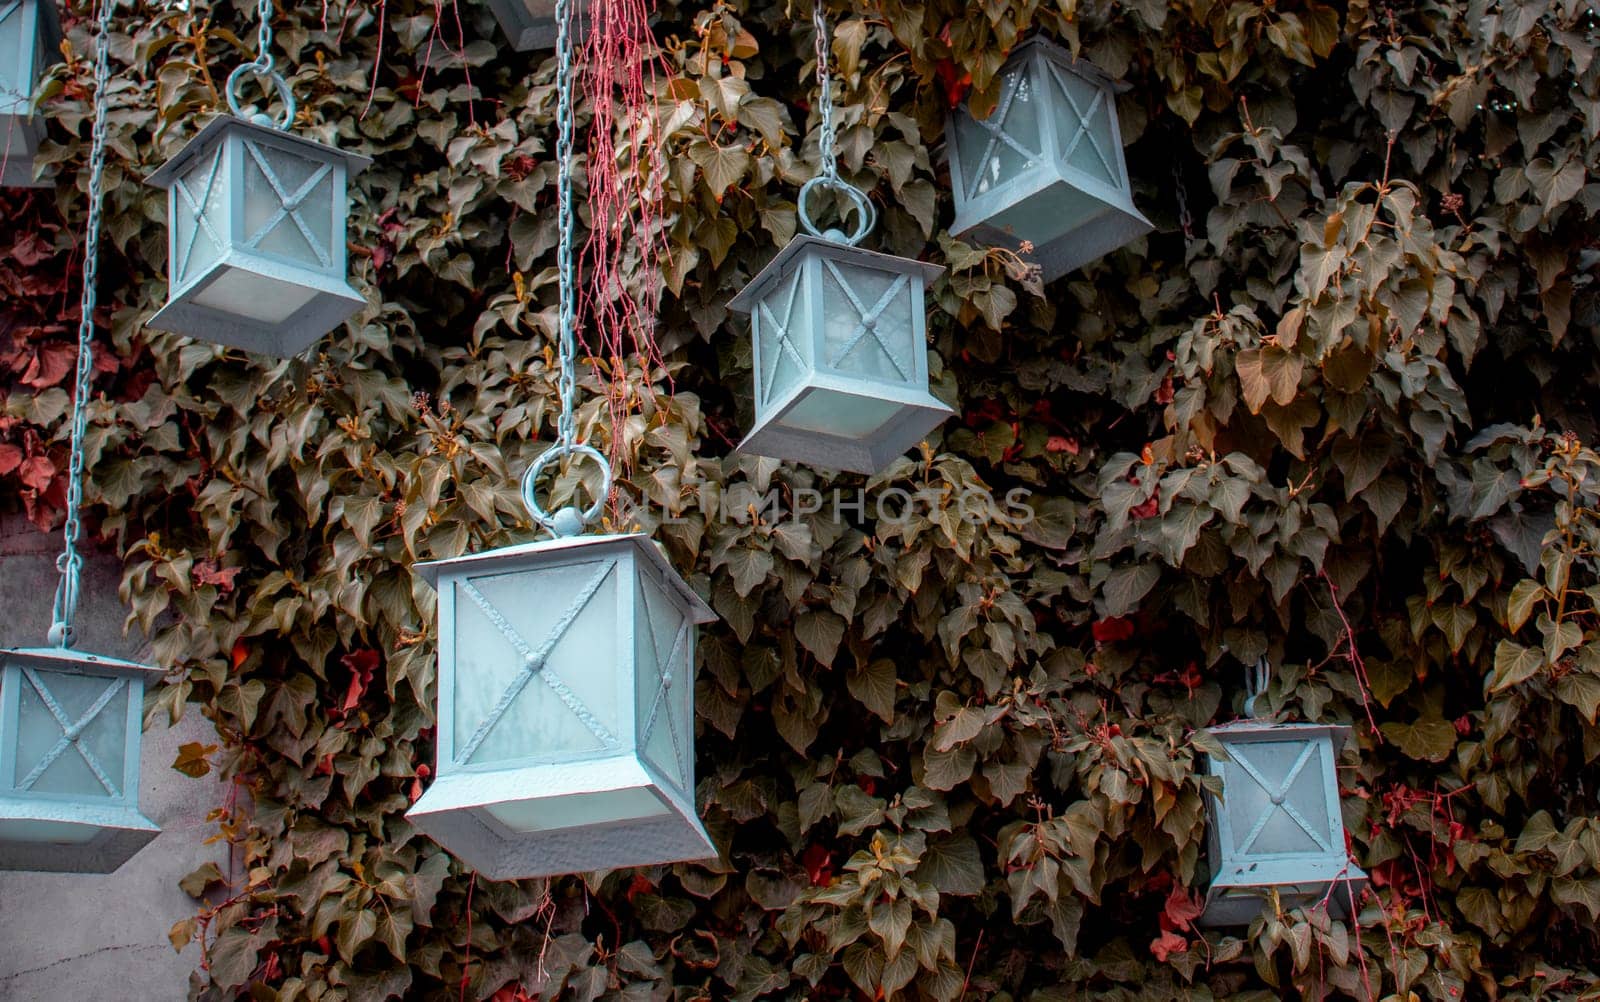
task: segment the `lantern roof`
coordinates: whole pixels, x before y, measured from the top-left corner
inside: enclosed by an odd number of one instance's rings
[[[147,184],[167,190],[209,146],[211,140],[230,130],[238,130],[258,137],[271,138],[319,159],[325,159],[331,156],[342,159],[350,175],[358,173],[373,162],[370,157],[342,150],[287,130],[258,124],[231,114],[221,114],[214,118],[178,152],[146,179]]]
[[[86,653],[70,648],[41,647],[0,649],[0,661],[20,661],[24,666],[60,670],[71,670],[89,666],[103,668],[122,673],[137,673],[152,681],[165,675],[165,670],[155,666],[129,661],[103,655]]]
[[[752,312],[757,302],[766,295],[771,286],[787,274],[790,261],[813,248],[829,251],[829,255],[845,262],[865,267],[911,274],[920,274],[925,288],[946,271],[945,266],[864,249],[843,242],[805,234],[794,237],[728,304],[728,309],[747,314]]]
[[[1349,725],[1296,722],[1281,722],[1259,718],[1244,718],[1227,723],[1207,728],[1208,733],[1221,738],[1261,739],[1290,737],[1308,739],[1325,734],[1332,738],[1334,751],[1338,752],[1348,740],[1352,729]]]
[[[632,547],[636,554],[655,569],[665,585],[675,591],[688,608],[690,620],[698,624],[716,621],[719,617],[684,581],[648,535],[643,533],[629,533],[567,537],[536,541],[453,558],[416,563],[412,569],[437,590],[439,577],[446,573],[488,573],[501,568],[510,569],[531,557],[566,551],[580,551],[586,548],[624,545]]]
[[[1052,39],[1040,33],[1035,33],[1013,46],[1007,56],[1007,62],[1021,59],[1035,49],[1065,64],[1071,71],[1092,79],[1099,85],[1110,88],[1114,93],[1124,93],[1131,89],[1131,84],[1111,78],[1105,71],[1085,57],[1075,55],[1068,49]]]

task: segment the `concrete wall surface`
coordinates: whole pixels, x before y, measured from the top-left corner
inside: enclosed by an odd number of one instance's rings
[[[207,812],[224,802],[227,787],[211,776],[196,781],[170,768],[180,745],[191,742],[217,743],[216,732],[192,707],[175,729],[156,724],[145,734],[141,756],[140,808],[163,829],[160,835],[112,875],[0,872],[0,1002],[105,999],[120,1002],[170,1002],[187,998],[189,973],[199,964],[199,949],[191,944],[179,955],[166,938],[172,924],[195,913],[196,903],[178,888],[178,880],[210,859],[228,873],[226,846],[202,844],[216,829],[206,821]],[[44,646],[57,576],[53,562],[61,544],[59,534],[46,535],[19,516],[2,515],[0,529],[0,646]],[[90,553],[86,560],[75,647],[138,661],[149,656],[144,638],[121,633],[126,610],[116,598],[121,568],[115,559]]]

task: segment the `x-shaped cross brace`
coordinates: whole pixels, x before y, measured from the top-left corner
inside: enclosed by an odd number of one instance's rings
[[[1080,108],[1057,67],[1050,65],[1050,71],[1056,82],[1059,91],[1077,116],[1078,128],[1061,152],[1060,159],[1066,161],[1087,135],[1091,148],[1105,169],[1107,176],[1117,181],[1117,171],[1090,131],[1090,121],[1105,99],[1105,90],[1097,90],[1086,112]]]
[[[175,183],[174,188],[193,214],[196,224],[189,234],[187,246],[182,249],[175,272],[180,279],[187,274],[189,263],[198,237],[203,230],[216,247],[222,248],[223,242],[208,218],[205,210],[210,198],[219,172],[223,148],[219,144],[214,152],[204,182],[204,189],[198,200],[181,178]]]
[[[254,246],[287,217],[293,222],[324,268],[331,266],[332,261],[328,252],[299,213],[301,205],[314,189],[332,170],[331,164],[323,164],[299,187],[292,192],[288,192],[255,144],[246,140],[243,145],[279,199],[280,207],[246,242],[246,246]]]
[[[520,670],[487,716],[456,752],[456,761],[464,763],[468,761],[530,681],[537,675],[596,737],[608,747],[616,745],[615,739],[572,690],[553,672],[545,670],[548,659],[567,631],[617,565],[614,559],[605,562],[565,611],[537,648],[530,647],[517,631],[471,582],[462,581],[460,588],[499,630],[523,659]]]
[[[980,186],[984,180],[984,165],[988,164],[998,144],[1003,142],[1028,161],[1036,160],[1041,156],[1039,152],[1028,148],[1004,130],[1004,122],[1019,90],[1030,85],[1030,78],[1024,70],[1016,85],[1007,89],[997,110],[986,119],[971,119],[980,127],[990,134],[981,155],[973,162],[969,197],[976,197],[980,192]]]
[[[837,366],[869,332],[885,353],[903,380],[909,380],[911,375],[894,350],[883,339],[876,326],[878,320],[886,309],[907,285],[909,279],[903,274],[897,275],[894,281],[870,309],[865,306],[831,260],[824,260],[824,265],[843,291],[860,319],[858,326],[842,349],[830,361],[830,365]]]
[[[61,729],[62,736],[18,784],[18,790],[29,790],[70,746],[74,748],[110,796],[117,797],[121,795],[119,787],[110,778],[101,764],[80,740],[82,733],[122,689],[127,680],[121,679],[108,679],[108,686],[77,721],[72,720],[33,669],[24,669],[24,675]]]
[[[676,679],[672,669],[686,653],[690,625],[687,620],[681,621],[676,632],[666,660],[662,661],[654,630],[647,625],[655,619],[650,614],[648,598],[646,604],[646,631],[649,637],[652,654],[655,660],[660,685],[641,733],[641,742],[647,741],[656,723],[661,710]],[[684,749],[673,715],[669,712],[666,719],[674,754],[685,777],[689,774],[688,764],[685,760]],[[690,680],[686,676],[682,684],[689,684]]]
[[[1283,780],[1275,788],[1236,747],[1231,759],[1252,778],[1262,790],[1268,793],[1271,803],[1256,821],[1240,846],[1239,852],[1249,852],[1275,810],[1280,809],[1290,817],[1317,845],[1324,852],[1332,851],[1323,834],[1316,830],[1287,799],[1288,791],[1316,752],[1318,746],[1313,742],[1307,742]]]
[[[763,382],[763,402],[770,401],[779,363],[783,354],[787,354],[797,367],[805,370],[806,364],[789,338],[789,332],[784,323],[780,323],[764,300],[758,306],[765,325],[769,323],[776,333],[776,350],[773,355],[768,373]],[[797,275],[791,281],[788,296],[783,308],[783,315],[786,319],[792,316],[793,306],[802,281]]]

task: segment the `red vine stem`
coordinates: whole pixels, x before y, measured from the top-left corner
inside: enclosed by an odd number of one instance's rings
[[[1370,730],[1377,744],[1383,744],[1384,740],[1371,710],[1370,699],[1371,688],[1365,665],[1357,647],[1352,627],[1339,602],[1338,589],[1325,569],[1319,569],[1319,575],[1325,582],[1329,590],[1332,604],[1342,623],[1347,651],[1346,656],[1353,668],[1360,688],[1363,708],[1368,721]]]

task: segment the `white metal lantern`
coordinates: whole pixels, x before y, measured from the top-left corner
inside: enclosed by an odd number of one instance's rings
[[[169,191],[169,301],[149,322],[148,326],[264,354],[292,357],[365,306],[365,299],[347,283],[346,230],[348,178],[370,164],[370,159],[236,116],[223,115],[212,121],[176,155],[151,176],[148,183]]]
[[[45,133],[44,123],[35,113],[32,97],[45,68],[58,60],[62,34],[53,0],[0,0],[0,187],[32,187],[41,184],[34,179],[36,153]]]
[[[143,693],[145,682],[160,677],[158,668],[63,648],[0,650],[0,870],[111,873],[159,833],[159,829],[138,808]]]
[[[554,47],[557,35],[556,0],[487,0],[491,11],[514,48],[519,51],[540,50]],[[574,25],[580,29],[585,3],[581,0],[572,0],[579,22]]]
[[[1313,906],[1325,900],[1332,914],[1343,916],[1368,879],[1347,855],[1336,770],[1337,753],[1351,733],[1348,726],[1280,723],[1249,718],[1209,730],[1227,752],[1227,759],[1208,758],[1209,773],[1222,779],[1223,799],[1208,796],[1209,852],[1214,872],[1200,924],[1211,926],[1243,925],[1251,922],[1274,892],[1285,908]]]
[[[955,412],[929,393],[924,291],[945,269],[933,264],[860,249],[841,239],[803,234],[795,237],[728,306],[751,316],[756,423],[737,451],[855,472],[875,474]]]
[[[1120,138],[1113,84],[1088,62],[1076,59],[1056,44],[1035,35],[1018,46],[1001,70],[998,106],[987,119],[976,119],[965,104],[955,112],[946,133],[957,214],[951,232],[991,245],[1015,248],[1027,240],[1046,280],[1054,279],[1112,251],[1153,229],[1134,205]]]
[[[510,879],[712,858],[718,854],[697,817],[694,801],[693,699],[696,625],[716,619],[644,534],[560,538],[417,565],[418,572],[438,591],[438,686],[437,779],[407,814],[416,826],[486,877]]]

